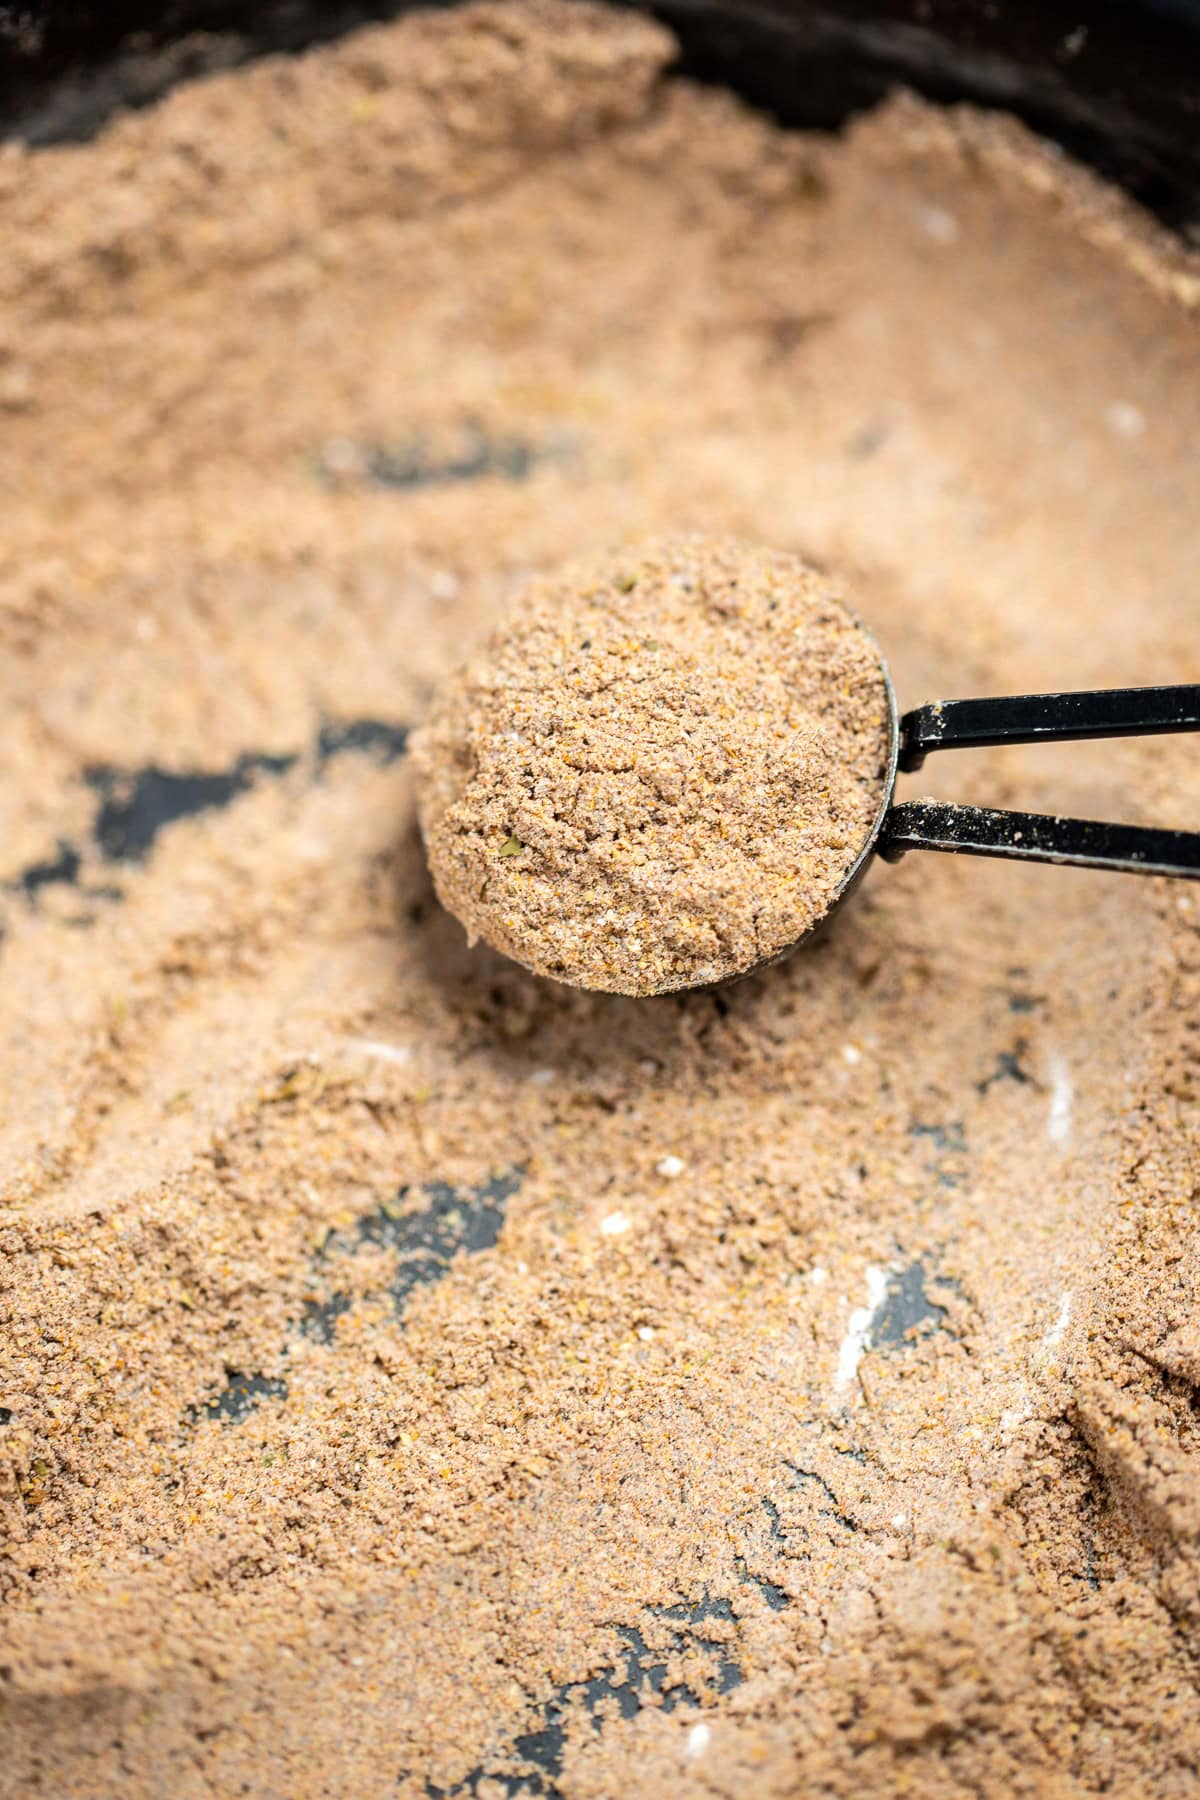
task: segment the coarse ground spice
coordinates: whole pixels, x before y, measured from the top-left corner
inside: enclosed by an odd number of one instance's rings
[[[517,588],[572,556],[659,531],[739,535],[846,573],[908,705],[941,695],[1200,678],[1194,619],[1200,390],[1195,257],[1009,120],[895,99],[836,137],[786,133],[721,92],[672,76],[670,36],[632,12],[535,2],[440,9],[188,85],[81,144],[0,154],[0,654],[3,959],[0,987],[0,1789],[6,1797],[479,1794],[754,1796],[1191,1795],[1200,1758],[1196,1172],[1200,1164],[1200,915],[1186,886],[927,856],[877,871],[808,949],[735,987],[644,1003],[545,983],[464,936],[434,901],[417,832],[404,732]],[[921,778],[947,798],[1193,826],[1200,812],[1195,742],[1169,740],[949,757]]]
[[[890,707],[880,654],[832,584],[795,558],[728,539],[662,538],[573,564],[518,594],[475,659],[446,684],[412,747],[420,820],[439,897],[469,931],[542,975],[600,991],[645,995],[723,981],[783,953],[824,917],[866,845],[883,803],[890,749]]]

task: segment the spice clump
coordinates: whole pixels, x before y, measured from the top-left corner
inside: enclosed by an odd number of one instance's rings
[[[726,980],[784,951],[825,915],[870,836],[881,802],[891,740],[887,680],[878,651],[831,581],[794,556],[730,538],[665,537],[571,565],[523,590],[472,661],[444,686],[414,744],[420,820],[438,895],[469,931],[543,976],[590,989],[645,995]]]

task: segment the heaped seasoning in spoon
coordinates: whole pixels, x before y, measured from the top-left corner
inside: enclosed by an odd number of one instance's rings
[[[572,564],[522,591],[475,658],[444,687],[415,743],[421,822],[438,894],[469,931],[540,974],[590,989],[645,995],[729,979],[788,948],[825,914],[871,834],[887,759],[889,712],[886,679],[875,643],[846,606],[839,586],[794,556],[728,538],[664,537]]]

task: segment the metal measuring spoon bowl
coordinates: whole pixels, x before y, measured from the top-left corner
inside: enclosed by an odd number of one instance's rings
[[[468,932],[539,974],[577,987],[640,996],[720,984],[774,958],[824,915],[874,831],[895,767],[895,705],[879,648],[848,605],[838,580],[789,553],[729,536],[666,534],[580,557],[527,583],[497,616],[487,640],[440,687],[411,745],[418,813],[437,894]]]

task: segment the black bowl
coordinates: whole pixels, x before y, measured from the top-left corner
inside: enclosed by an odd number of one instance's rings
[[[1200,239],[1200,0],[824,0],[664,0],[649,7],[679,35],[682,65],[691,75],[730,86],[789,125],[833,128],[901,83],[939,101],[966,100],[1011,111],[1116,181],[1171,227]],[[180,77],[337,36],[357,24],[410,10],[413,0],[26,0],[24,5],[0,6],[0,130],[39,143],[86,138],[116,107],[148,103]]]

